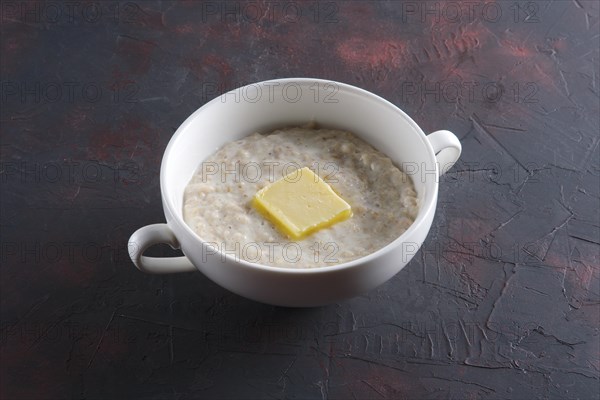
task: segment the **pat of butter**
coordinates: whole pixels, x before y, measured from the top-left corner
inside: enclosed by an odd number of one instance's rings
[[[350,217],[352,213],[350,205],[335,193],[330,186],[308,168],[304,167],[265,187],[256,193],[253,199],[253,206],[273,223],[277,228],[293,239],[301,239],[318,230],[329,227]]]

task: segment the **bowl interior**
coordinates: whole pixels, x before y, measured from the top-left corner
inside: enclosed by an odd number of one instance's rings
[[[437,180],[434,155],[421,129],[404,113],[387,101],[371,93],[346,84],[305,78],[300,79],[285,79],[263,82],[237,89],[211,101],[191,115],[175,133],[165,152],[161,168],[161,189],[165,206],[169,208],[171,214],[182,220],[182,206],[184,189],[201,162],[226,143],[236,140],[255,132],[265,133],[280,127],[301,125],[314,121],[321,126],[352,131],[392,159],[398,166],[411,176],[419,196],[420,210],[417,220],[433,205]]]

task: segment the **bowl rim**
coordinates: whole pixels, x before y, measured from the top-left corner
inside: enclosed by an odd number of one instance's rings
[[[250,86],[263,86],[267,84],[278,83],[282,84],[295,83],[300,85],[315,84],[337,84],[341,90],[371,99],[390,109],[405,119],[418,135],[435,167],[435,180],[433,184],[426,182],[426,191],[424,204],[421,204],[416,218],[406,231],[385,246],[369,254],[347,262],[331,265],[307,268],[279,267],[250,262],[238,257],[218,251],[218,256],[223,257],[229,262],[243,266],[258,271],[279,274],[317,274],[330,273],[353,268],[374,261],[405,243],[412,243],[406,240],[415,234],[426,222],[428,216],[436,210],[439,181],[439,166],[436,160],[434,150],[420,126],[407,114],[397,106],[380,96],[361,88],[341,82],[319,78],[290,78],[272,79],[248,84],[231,90],[216,97],[203,105],[186,118],[184,122],[179,126],[171,138],[162,156],[160,172],[160,184],[162,203],[167,222],[177,237],[177,229],[173,229],[173,224],[204,245],[208,244],[196,234],[178,215],[170,197],[166,195],[166,175],[167,163],[176,144],[180,137],[184,135],[187,128],[205,109],[210,107],[217,102],[221,103],[222,97]],[[420,248],[422,241],[418,243],[412,241]],[[190,259],[196,268],[200,268]]]

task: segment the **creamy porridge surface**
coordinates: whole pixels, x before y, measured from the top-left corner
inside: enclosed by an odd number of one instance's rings
[[[183,211],[184,220],[204,241],[212,243],[216,250],[253,262],[265,265],[296,268],[308,268],[339,264],[367,255],[387,245],[400,235],[413,223],[418,211],[417,196],[411,179],[392,163],[390,159],[353,134],[345,131],[327,129],[287,128],[264,134],[256,133],[237,141],[228,143],[202,163],[185,189]],[[255,192],[301,167],[309,167],[331,186],[352,207],[353,217],[317,232],[300,241],[291,241],[252,207],[251,202]]]

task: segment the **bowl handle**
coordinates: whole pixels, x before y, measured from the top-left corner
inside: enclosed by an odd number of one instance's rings
[[[426,136],[432,146],[438,163],[438,176],[441,176],[449,170],[459,158],[461,154],[462,148],[460,141],[452,132],[445,130],[438,130]]]
[[[169,244],[174,249],[179,249],[180,245],[175,236],[167,224],[154,224],[140,228],[129,238],[128,249],[131,260],[140,271],[152,274],[164,274],[196,271],[196,267],[191,263],[187,257],[171,257],[159,258],[143,256],[144,251],[153,245],[161,243]]]

